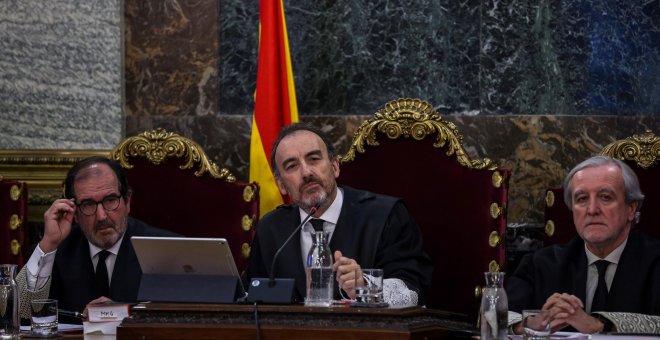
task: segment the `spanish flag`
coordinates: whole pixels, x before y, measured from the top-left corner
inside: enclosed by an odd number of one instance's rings
[[[271,151],[278,134],[282,127],[298,121],[298,114],[293,75],[289,50],[284,11],[283,0],[260,0],[260,21],[258,63],[254,110],[251,135],[250,156],[250,169],[249,180],[258,182],[260,186],[260,215],[262,216],[284,202],[283,198],[278,190],[269,164]]]

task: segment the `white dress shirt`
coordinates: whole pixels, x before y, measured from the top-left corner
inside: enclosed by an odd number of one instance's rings
[[[55,256],[57,250],[45,254],[38,244],[26,265],[27,271],[27,288],[32,291],[38,290],[44,287],[52,273]],[[111,248],[107,249],[111,254],[106,258],[106,266],[108,270],[108,274],[109,282],[111,282],[112,275],[117,255],[123,240],[123,235]],[[98,262],[98,254],[102,249],[88,242],[89,243],[90,257],[95,269]]]
[[[393,307],[405,307],[418,305],[418,294],[408,288],[403,280],[396,278],[385,278],[383,281],[383,293],[384,301],[388,303]],[[324,220],[323,228],[324,232],[328,233],[328,244],[330,243],[340,215],[344,197],[342,189],[338,188],[335,199],[328,209],[319,218]],[[303,268],[306,267],[308,253],[312,245],[312,234],[315,230],[309,220],[303,227],[300,234],[301,252],[301,256],[303,263]],[[309,214],[301,209],[299,210],[301,221]],[[333,255],[333,263],[334,261],[334,253]]]
[[[598,270],[595,264],[596,261],[601,260],[600,258],[588,250],[585,242],[585,250],[588,262],[588,268],[587,279],[585,309],[586,313],[590,313],[594,295],[598,284]],[[627,243],[627,237],[622,244],[615,249],[603,259],[609,262],[605,275],[605,281],[609,292],[610,288],[622,253]]]

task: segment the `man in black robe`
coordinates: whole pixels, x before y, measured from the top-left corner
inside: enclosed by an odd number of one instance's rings
[[[247,272],[248,283],[252,277],[268,277],[273,256],[292,232],[315,206],[319,207],[313,218],[323,219],[323,230],[331,235],[329,246],[334,256],[333,270],[338,283],[334,298],[355,298],[355,271],[360,268],[378,268],[384,270],[384,300],[392,305],[401,306],[423,304],[425,296],[430,288],[432,265],[430,260],[424,252],[421,233],[402,202],[395,198],[337,185],[336,179],[339,175],[339,165],[334,149],[322,132],[301,124],[294,124],[282,130],[272,150],[271,161],[276,182],[281,193],[290,197],[293,204],[280,206],[266,215],[259,221]],[[275,275],[279,278],[295,278],[296,295],[296,300],[303,301],[305,294],[305,259],[311,245],[312,224],[308,222],[284,249],[274,267]]]

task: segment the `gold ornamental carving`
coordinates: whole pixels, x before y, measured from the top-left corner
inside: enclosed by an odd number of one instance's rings
[[[243,215],[242,218],[242,229],[247,232],[251,230],[254,224],[255,219],[256,221],[256,216],[253,216],[251,217],[247,215]]]
[[[241,249],[241,253],[244,259],[249,259],[250,255],[251,249],[250,245],[247,243],[243,243]]]
[[[492,272],[499,272],[500,270],[500,266],[498,262],[494,260],[491,260],[489,264],[489,271]]]
[[[494,171],[492,175],[492,183],[495,188],[500,188],[502,184],[504,179],[500,172],[498,171]]]
[[[552,237],[554,235],[555,229],[555,225],[553,221],[552,220],[548,220],[545,225],[544,230],[546,234],[548,237]]]
[[[502,242],[502,238],[497,231],[492,231],[489,236],[488,242],[490,247],[494,248],[498,246]]]
[[[168,131],[158,127],[158,129],[143,132],[135,136],[130,137],[124,140],[111,151],[110,158],[118,161],[122,167],[130,169],[134,166],[129,163],[129,157],[146,157],[152,164],[159,165],[168,158],[185,158],[186,163],[179,167],[183,170],[190,169],[198,163],[198,168],[195,172],[196,176],[200,177],[207,173],[213,178],[222,179],[233,184],[236,180],[235,176],[226,168],[221,168],[216,164],[210,161],[208,157],[200,145],[190,139]]]
[[[499,206],[496,202],[492,202],[494,203],[491,203],[490,208],[489,207],[490,214],[493,219],[497,219],[503,212],[504,208]]]
[[[547,189],[545,199],[546,206],[550,208],[550,207],[554,206],[555,200],[555,196],[553,191]]]
[[[15,230],[19,228],[22,224],[22,219],[16,214],[12,214],[10,218],[9,224],[10,230]]]
[[[19,255],[21,249],[21,245],[20,244],[16,239],[12,239],[10,243],[11,253],[11,254],[15,256]]]
[[[651,130],[648,130],[640,134],[634,134],[633,136],[618,140],[605,146],[601,152],[601,155],[605,155],[614,158],[636,162],[639,167],[646,169],[653,167],[660,157],[660,137],[656,136]]]
[[[253,185],[246,185],[243,191],[243,198],[245,202],[251,202],[254,200],[256,192],[255,187],[254,189]]]
[[[420,140],[432,135],[436,135],[436,140],[433,146],[437,148],[441,148],[448,144],[448,149],[446,153],[448,156],[455,155],[460,165],[470,168],[495,170],[497,166],[488,158],[472,160],[463,149],[462,136],[453,123],[443,120],[430,104],[419,99],[410,99],[406,98],[392,101],[388,103],[371,118],[362,123],[354,135],[352,143],[346,154],[339,157],[340,163],[347,163],[355,160],[356,152],[365,154],[365,143],[370,146],[379,146],[376,136],[377,132],[384,133],[389,139],[408,138]]]
[[[483,293],[483,287],[478,285],[476,285],[474,291],[475,299],[480,300]]]
[[[20,187],[17,185],[12,185],[10,189],[10,197],[12,201],[18,201],[22,193],[21,187]]]

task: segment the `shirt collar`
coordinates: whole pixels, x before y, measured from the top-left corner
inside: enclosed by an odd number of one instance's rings
[[[106,250],[108,251],[116,256],[117,255],[125,234],[120,237],[120,239],[110,248]],[[90,255],[92,258],[98,254],[98,253],[104,249],[102,249],[94,245],[90,242],[88,240]]]
[[[627,243],[628,237],[616,248],[603,259],[609,261],[607,262],[618,264],[623,251]],[[585,241],[585,250],[589,265],[590,265],[597,261],[601,259],[590,251],[587,247]]]
[[[343,203],[343,191],[341,187],[337,187],[337,194],[333,202],[330,206],[322,215],[317,218],[319,218],[336,225],[340,214]],[[299,210],[301,221],[306,217],[307,217],[308,213],[303,210],[299,208]]]

